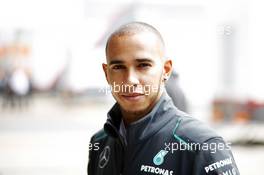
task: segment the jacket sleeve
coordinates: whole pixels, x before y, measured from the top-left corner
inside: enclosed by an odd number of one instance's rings
[[[213,138],[208,140],[202,144],[201,145],[200,149],[197,151],[193,170],[193,175],[240,175],[231,151],[231,144],[228,144],[224,142],[222,138],[218,137],[220,138]]]

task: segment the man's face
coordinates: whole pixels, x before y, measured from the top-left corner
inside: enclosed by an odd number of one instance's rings
[[[163,58],[163,47],[155,35],[151,33],[142,32],[140,33],[131,35],[117,36],[112,37],[108,44],[106,53],[107,61],[107,65],[103,63],[103,66],[108,83],[112,86],[112,94],[123,110],[130,112],[140,112],[146,110],[155,103],[161,92],[160,87],[163,81],[164,75],[170,71],[167,64]],[[165,63],[168,67],[164,66]]]

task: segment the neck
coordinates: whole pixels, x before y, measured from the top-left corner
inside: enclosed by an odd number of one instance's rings
[[[153,108],[160,98],[162,94],[163,93],[159,93],[156,97],[155,99],[147,109],[140,111],[136,111],[130,112],[132,111],[127,111],[121,108],[121,113],[123,117],[124,123],[126,126],[134,122],[139,120],[148,114]]]

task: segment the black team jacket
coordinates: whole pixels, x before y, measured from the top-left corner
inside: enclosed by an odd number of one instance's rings
[[[240,175],[231,151],[231,145],[227,143],[210,128],[201,122],[191,117],[177,109],[173,104],[171,99],[165,92],[161,97],[150,113],[138,121],[126,127],[126,134],[125,138],[121,136],[120,132],[121,114],[119,105],[116,103],[108,113],[108,117],[103,129],[92,136],[89,149],[88,175],[163,175]]]

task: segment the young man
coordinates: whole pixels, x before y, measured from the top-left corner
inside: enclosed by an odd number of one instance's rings
[[[89,152],[88,175],[136,175],[143,174],[176,175],[239,175],[239,173],[230,149],[230,144],[226,144],[221,137],[217,135],[214,131],[197,120],[178,110],[173,104],[163,87],[172,70],[172,60],[165,58],[165,48],[163,40],[159,32],[153,27],[148,24],[140,22],[133,22],[122,26],[118,29],[109,37],[106,47],[106,52],[107,64],[103,64],[103,69],[108,83],[112,88],[112,94],[117,102],[107,114],[108,117],[103,129],[94,135],[91,139],[91,145],[95,145],[96,149],[91,148]]]

